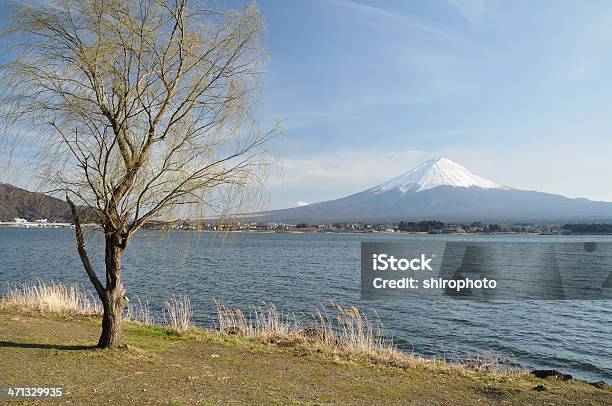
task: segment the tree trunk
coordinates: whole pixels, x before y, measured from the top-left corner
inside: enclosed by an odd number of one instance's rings
[[[116,235],[112,234],[106,236],[105,264],[106,268],[106,287],[103,293],[100,297],[102,301],[104,311],[102,325],[102,332],[98,344],[98,348],[117,348],[121,343],[123,310],[126,303],[125,295],[125,291],[121,282],[121,255],[123,250]]]
[[[103,300],[103,307],[104,311],[102,323],[102,332],[97,346],[100,348],[110,348],[108,349],[117,348],[121,344],[122,330],[122,317],[124,305],[111,299],[112,293],[108,292],[108,300]]]
[[[125,292],[121,282],[121,256],[127,245],[127,240],[116,231],[105,228],[105,252],[106,286],[104,287],[98,278],[89,260],[83,235],[79,216],[75,205],[66,193],[66,199],[71,209],[74,221],[76,242],[78,251],[85,270],[103,304],[103,311],[102,332],[98,344],[99,348],[117,348],[121,343],[123,310],[126,303]]]

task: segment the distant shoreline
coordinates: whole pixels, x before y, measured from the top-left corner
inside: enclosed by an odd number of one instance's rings
[[[418,235],[422,236],[431,235],[439,235],[462,236],[470,237],[473,236],[507,236],[514,235],[539,237],[544,236],[612,236],[612,233],[573,233],[569,234],[557,233],[515,232],[497,232],[493,233],[485,232],[451,232],[439,233],[417,232],[391,231],[323,231],[313,230],[297,231],[291,230],[285,231],[263,230],[223,230],[183,229],[179,228],[175,229],[167,229],[159,227],[153,228],[146,228],[141,231],[175,231],[205,233],[233,233],[256,234],[314,234],[337,235],[369,235],[373,234],[378,235]],[[47,229],[74,228],[74,225],[67,223],[47,223],[43,224],[35,223],[31,223],[26,225],[0,222],[0,229],[6,228],[35,229]]]

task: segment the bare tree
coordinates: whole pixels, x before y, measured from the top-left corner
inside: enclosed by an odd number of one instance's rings
[[[4,33],[4,40],[11,42],[10,61],[3,66],[2,108],[5,119],[15,128],[21,128],[41,146],[49,159],[45,178],[65,195],[72,210],[78,251],[85,270],[103,304],[104,314],[99,347],[112,348],[120,345],[122,315],[126,300],[122,282],[121,259],[131,237],[148,221],[182,207],[194,205],[221,211],[237,201],[229,198],[239,196],[260,180],[266,164],[264,147],[276,131],[261,132],[254,118],[260,81],[257,74],[266,57],[259,44],[263,29],[258,8],[252,4],[237,12],[198,8],[191,0],[60,0],[47,7],[23,7],[16,13],[13,23]],[[89,258],[80,220],[83,205],[105,232],[105,282],[99,279]]]

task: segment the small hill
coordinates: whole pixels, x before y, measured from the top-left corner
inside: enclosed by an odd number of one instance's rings
[[[70,211],[69,205],[63,200],[40,193],[32,192],[8,184],[0,183],[0,221],[12,221],[17,217],[26,219],[32,221],[39,219],[47,219],[50,221],[57,221],[70,222],[72,218]]]

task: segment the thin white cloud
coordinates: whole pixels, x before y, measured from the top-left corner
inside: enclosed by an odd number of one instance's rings
[[[297,187],[303,190],[331,190],[354,191],[368,188],[398,175],[411,169],[422,161],[427,160],[430,156],[418,150],[405,150],[385,151],[373,150],[340,150],[324,154],[319,154],[314,156],[290,157],[282,160],[282,175],[270,180],[270,185],[274,188],[287,189]]]
[[[406,94],[391,94],[387,93],[375,94],[364,94],[361,98],[342,99],[327,103],[323,101],[319,104],[314,106],[308,105],[305,109],[287,114],[283,116],[287,127],[293,130],[316,125],[349,123],[357,119],[363,118],[367,114],[374,108],[391,107],[400,105],[419,104],[432,101],[436,95],[434,90],[429,89],[431,94],[425,95],[425,91],[420,91],[424,95]]]
[[[299,207],[301,207],[309,205],[310,203],[305,202],[303,201],[299,201],[295,204]]]
[[[339,7],[361,14],[366,15],[371,19],[375,18],[381,27],[388,28],[398,27],[426,34],[432,37],[462,45],[471,48],[475,48],[475,45],[455,34],[429,24],[424,23],[406,15],[381,8],[367,5],[351,0],[323,0],[332,5]]]

